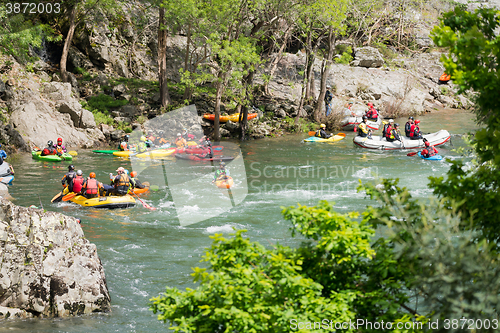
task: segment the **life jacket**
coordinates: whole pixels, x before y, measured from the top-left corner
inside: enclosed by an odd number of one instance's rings
[[[84,181],[84,178],[81,176],[76,176],[73,180],[73,192],[78,193],[82,190]]]
[[[126,173],[122,173],[121,175],[120,173],[120,178],[118,182],[116,183],[116,187],[124,186],[129,187],[130,183],[130,180]]]
[[[409,137],[413,138],[414,137],[420,132],[418,126],[414,124],[412,124],[410,129],[409,136]]]
[[[166,139],[162,138],[159,139],[159,144],[162,145],[168,143],[168,141]]]
[[[390,138],[392,134],[392,132],[391,134],[393,128],[392,127],[390,124],[386,124],[384,127],[383,132],[383,136],[387,138]]]
[[[187,145],[187,143],[185,139],[183,138],[177,138],[175,142],[177,146],[177,147],[181,148]]]
[[[50,155],[50,150],[48,148],[44,148],[42,151],[41,156],[45,156]]]
[[[421,151],[421,155],[426,158],[430,157],[429,155],[429,151],[425,148]]]
[[[358,133],[368,134],[369,133],[366,123],[362,122],[358,125],[358,130],[359,128],[360,130],[362,131]]]
[[[94,195],[98,193],[98,183],[96,179],[92,178],[91,178],[87,180],[86,193],[86,194],[90,194]]]
[[[373,119],[377,119],[378,117],[378,113],[376,109],[372,108],[371,108],[367,111],[366,116],[369,118]]]
[[[147,147],[145,143],[144,142],[140,142],[137,146],[137,151],[140,153],[147,151]]]
[[[316,133],[316,137],[321,137],[321,133],[320,130],[317,130]]]
[[[410,135],[411,127],[414,125],[408,121],[405,125],[405,135],[409,137]]]

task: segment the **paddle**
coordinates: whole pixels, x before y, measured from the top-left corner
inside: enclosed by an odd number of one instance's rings
[[[316,131],[309,131],[308,134],[310,136],[315,136],[316,135]]]
[[[406,155],[408,156],[414,156],[418,154],[418,152],[411,152]]]
[[[68,151],[68,153],[72,156],[78,156],[78,153],[75,151]]]
[[[62,201],[68,201],[72,199],[73,198],[79,194],[77,193],[72,192],[66,195],[62,198]]]
[[[138,194],[136,194],[132,192],[132,193],[137,199],[138,200],[140,201],[144,208],[145,208],[149,209],[153,211],[157,209],[154,207],[152,207],[146,203],[141,200],[137,195]]]
[[[51,203],[56,202],[57,202],[61,201],[63,193],[64,190],[63,190],[51,199]]]

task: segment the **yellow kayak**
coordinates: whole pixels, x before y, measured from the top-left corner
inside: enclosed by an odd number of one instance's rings
[[[176,148],[172,148],[168,149],[164,149],[154,150],[143,153],[142,153],[135,155],[135,157],[144,158],[156,158],[169,156],[176,152]]]
[[[130,155],[135,154],[135,151],[115,151],[117,152],[113,152],[114,157],[115,156],[122,157],[129,157]]]
[[[334,142],[339,141],[345,138],[345,133],[339,133],[327,139],[316,137],[310,137],[304,140],[306,142]]]
[[[88,199],[85,196],[78,195],[73,198],[70,201],[85,207],[104,208],[114,209],[117,208],[124,208],[133,207],[135,204],[135,200],[132,196],[128,195],[120,196],[106,196]]]

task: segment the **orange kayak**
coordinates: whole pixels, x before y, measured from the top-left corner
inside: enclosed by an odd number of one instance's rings
[[[146,193],[150,191],[150,183],[146,181],[142,184],[146,187],[142,189],[138,188],[134,188],[133,191],[133,193],[137,195],[137,194],[141,194]]]
[[[233,185],[233,181],[232,177],[227,177],[227,179],[219,180],[218,179],[215,183],[218,188],[227,189],[228,189]]]
[[[230,120],[230,121],[234,122],[238,122],[239,120],[240,113],[236,113],[226,116],[220,116],[219,119],[220,122],[226,122]],[[203,115],[203,117],[208,120],[214,121],[215,119],[215,115],[213,114],[207,114]],[[247,119],[250,120],[256,118],[258,114],[256,113],[250,113],[247,115]]]
[[[446,82],[450,80],[451,78],[451,76],[446,74],[447,73],[444,73],[440,76],[439,81]]]

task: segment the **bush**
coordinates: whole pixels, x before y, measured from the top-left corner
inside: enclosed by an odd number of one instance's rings
[[[106,113],[111,109],[115,109],[128,104],[128,100],[116,100],[112,97],[105,94],[101,94],[97,96],[91,97],[87,103],[87,105],[92,112],[97,111],[101,112]]]
[[[345,44],[337,45],[339,46],[344,46],[340,49],[344,49],[340,54],[340,52],[337,54],[341,56],[336,56],[335,61],[336,63],[343,64],[349,64],[353,59],[352,52],[353,54],[352,49],[350,46],[346,46]],[[337,51],[337,46],[336,49]]]

